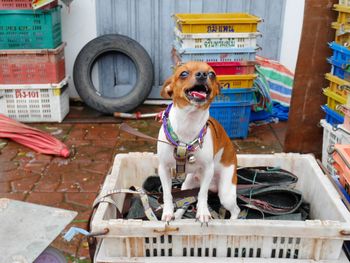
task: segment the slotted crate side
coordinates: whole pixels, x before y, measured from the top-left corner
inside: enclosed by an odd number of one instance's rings
[[[346,104],[347,100],[347,99],[339,95],[328,88],[327,88],[323,90],[323,93],[326,97],[327,95],[327,105],[331,110],[335,111],[342,116],[344,115],[341,111],[337,109],[337,106],[340,105]]]
[[[339,0],[339,5],[347,6],[350,7],[350,0]]]
[[[311,203],[310,217],[318,220],[302,221],[234,220],[212,220],[208,227],[202,228],[199,223],[192,220],[175,220],[168,226],[160,221],[151,221],[114,219],[109,216],[109,212],[114,208],[106,203],[100,203],[92,221],[92,231],[100,231],[107,227],[110,231],[106,236],[98,238],[99,244],[95,256],[96,262],[127,262],[131,260],[135,262],[184,262],[203,262],[204,258],[210,262],[227,262],[227,252],[239,261],[246,257],[246,262],[261,262],[261,258],[249,258],[250,252],[256,255],[259,253],[268,262],[291,262],[283,259],[296,257],[296,262],[306,262],[310,259],[319,260],[336,260],[340,256],[344,236],[339,236],[339,231],[349,229],[350,215],[342,203],[336,191],[320,169],[317,163],[312,155],[288,154],[273,154],[271,155],[238,155],[238,164],[242,166],[277,166],[295,173],[299,178],[296,188],[302,192],[306,201]],[[106,192],[111,189],[128,188],[133,185],[141,185],[145,178],[154,173],[158,166],[158,160],[155,154],[147,153],[129,153],[116,156],[111,174],[106,177],[102,192]],[[121,210],[123,203],[120,196],[113,197]],[[168,247],[172,248],[170,257],[166,255]],[[145,255],[150,252],[149,256],[131,257],[131,255]],[[196,256],[201,246],[202,257]],[[209,248],[208,257],[204,256],[206,248]],[[216,259],[212,254],[217,245],[219,249],[215,251]],[[163,248],[165,256],[160,257]],[[191,257],[191,247],[195,256]],[[225,258],[217,257],[223,254]],[[167,241],[171,235],[171,242]],[[187,249],[184,257],[184,248]]]
[[[251,74],[247,75],[218,75],[217,78],[222,88],[227,89],[246,88],[252,88],[253,86],[254,78],[255,80],[256,76],[255,74]]]
[[[54,86],[50,84],[28,85],[0,85],[0,113],[19,121],[26,122],[61,122],[68,113],[69,111],[69,96],[67,86],[67,82],[63,80],[63,82]]]
[[[327,122],[328,123],[332,125],[342,124],[344,121],[344,117],[337,112],[331,109],[326,105],[322,105],[321,108],[326,114],[325,118]]]
[[[243,61],[239,62],[220,62],[214,63],[216,62],[210,62],[208,63],[213,69],[217,75],[237,75],[254,74],[255,72],[255,68],[256,62],[254,61]]]
[[[341,79],[346,81],[350,81],[350,70],[349,65],[346,65],[342,64],[335,60],[332,57],[327,59],[327,61],[332,65],[331,74],[332,74]]]
[[[64,49],[65,43],[55,49],[31,50],[0,50],[0,84],[29,84],[60,83],[65,77],[65,62]]]
[[[60,45],[62,41],[61,38],[61,5],[54,8],[46,10],[0,10],[0,49],[53,49]]]
[[[214,103],[216,102],[220,103],[221,102],[236,102],[238,106],[240,104],[245,106],[246,105],[251,105],[253,102],[253,90],[249,88],[239,88],[235,89],[221,89],[220,94],[215,97],[214,99]]]

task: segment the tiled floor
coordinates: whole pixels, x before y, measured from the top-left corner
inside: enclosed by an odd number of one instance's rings
[[[100,188],[116,154],[133,151],[146,151],[155,152],[156,144],[151,141],[145,141],[119,131],[119,125],[121,121],[110,117],[101,116],[97,113],[80,106],[76,106],[71,109],[70,115],[62,124],[38,124],[32,125],[47,132],[64,141],[71,149],[73,154],[67,159],[37,154],[30,149],[5,139],[0,139],[0,197],[4,197],[77,211],[79,214],[71,225],[86,228],[88,219],[91,211],[91,206]],[[276,123],[251,127],[248,138],[243,140],[233,140],[239,153],[267,153],[282,152],[287,123]],[[88,250],[86,241],[80,237],[76,237],[69,243],[65,242],[60,235],[53,243],[54,246],[74,258],[84,259],[79,262],[88,262]],[[126,120],[128,124],[152,136],[156,137],[161,123],[151,120]],[[159,111],[163,107],[142,107],[142,112]]]

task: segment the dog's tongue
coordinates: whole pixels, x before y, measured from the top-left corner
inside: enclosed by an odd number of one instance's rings
[[[190,94],[191,96],[197,98],[202,99],[206,99],[207,94],[204,92],[192,91]]]

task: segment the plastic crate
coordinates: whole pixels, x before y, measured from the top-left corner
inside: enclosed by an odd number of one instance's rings
[[[45,10],[0,10],[0,49],[53,49],[57,47],[62,43],[61,38],[61,6],[54,7],[56,8]]]
[[[177,60],[183,63],[190,61],[214,62],[234,62],[251,61],[255,60],[256,51],[253,49],[225,49],[225,52],[221,49],[194,49],[188,50],[189,49],[184,50],[175,48]],[[193,50],[197,50],[194,53]]]
[[[252,104],[254,102],[253,99],[254,90],[250,88],[238,88],[236,89],[221,89],[220,94],[218,95],[214,98],[214,102],[236,102],[243,103],[244,105],[248,104]]]
[[[332,155],[329,151],[330,147],[332,147],[336,144],[350,144],[350,136],[344,128],[343,125],[330,124],[327,120],[324,119],[320,121],[320,124],[323,128],[323,132],[322,155],[322,163],[332,175],[336,175],[336,172],[332,164]]]
[[[337,22],[341,24],[350,24],[350,7],[336,4],[334,6],[334,10],[338,12],[338,15]]]
[[[341,96],[330,90],[330,88],[327,88],[323,90],[323,94],[327,96],[327,105],[331,110],[335,111],[340,114],[343,115],[343,114],[341,111],[337,110],[337,106],[340,105],[346,104],[347,99]]]
[[[58,83],[65,78],[65,62],[64,49],[65,43],[54,49],[43,49],[37,50],[33,49],[29,50],[0,50],[0,84],[31,84]]]
[[[339,109],[344,115],[344,120],[343,125],[346,130],[350,132],[350,107],[345,105],[341,105],[339,108]]]
[[[253,86],[254,79],[256,78],[256,75],[252,74],[248,75],[218,75],[217,78],[222,88],[232,89],[233,88],[252,88]]]
[[[343,240],[350,237],[338,234],[344,230],[349,231],[350,215],[332,184],[322,172],[313,156],[308,154],[279,153],[279,154],[237,155],[239,166],[271,166],[285,169],[297,175],[299,179],[296,185],[296,189],[302,192],[304,200],[310,203],[311,211],[310,215],[311,219],[306,221],[262,220],[222,220],[212,219],[207,227],[203,227],[193,219],[175,220],[168,225],[161,221],[129,220],[115,219],[116,209],[110,202],[100,203],[92,219],[91,231],[97,233],[109,230],[107,234],[97,237],[97,244],[94,262],[98,263],[107,262],[193,262],[237,262],[256,263],[260,262],[281,263],[303,263],[324,260],[320,262],[348,262],[342,251]],[[155,174],[158,167],[158,159],[156,155],[151,153],[130,153],[126,154],[118,154],[115,158],[111,173],[107,175],[101,192],[103,194],[115,189],[122,189],[141,185],[148,176]],[[125,197],[123,193],[111,197],[121,212]]]
[[[331,73],[341,79],[348,81],[350,81],[350,65],[343,64],[333,59],[333,57],[329,58],[327,60],[331,65],[332,63],[332,68]]]
[[[210,62],[208,63],[214,70],[217,75],[235,75],[250,74],[254,74],[255,72],[255,68],[256,62],[254,61],[243,61],[239,62]]]
[[[249,14],[243,13],[207,13],[193,14],[187,13],[189,14],[175,14],[174,17],[176,25],[180,32],[185,33],[229,33],[238,32],[236,33],[245,32],[257,32],[257,25],[261,20],[260,18]]]
[[[339,144],[335,144],[334,147],[335,150],[332,155],[333,161],[333,166],[335,169],[339,177],[339,181],[340,183],[344,188],[348,195],[349,193],[350,195],[350,167],[348,167],[346,162],[350,162],[350,146],[349,144],[343,145]]]
[[[184,34],[180,32],[176,27],[174,31],[175,32],[176,40],[180,43],[183,48],[253,48],[257,48],[257,37],[262,35],[259,33],[219,33],[197,34]]]
[[[344,121],[344,117],[340,114],[334,110],[330,109],[327,105],[323,105],[322,107],[321,105],[322,110],[326,113],[326,120],[329,124],[333,125],[342,124]]]
[[[325,78],[330,82],[329,89],[334,93],[340,96],[346,100],[347,100],[348,93],[344,87],[344,86],[348,86],[350,89],[350,82],[344,80],[334,75],[327,73],[326,75],[325,73]]]
[[[334,42],[333,42],[329,44],[330,48],[333,49],[333,57],[332,55],[333,60],[335,60],[339,63],[343,64],[344,65],[350,64],[350,50],[346,47],[341,45]]]
[[[0,85],[0,113],[19,121],[24,122],[61,122],[68,113],[69,111],[69,97],[67,85],[67,78],[59,84],[43,84],[31,85],[27,84],[21,85]]]
[[[0,10],[15,10],[13,9],[20,10],[29,10],[33,9],[32,2],[32,0],[0,0]],[[57,0],[56,0],[40,8],[43,9],[48,9],[53,8],[57,6],[58,2]]]

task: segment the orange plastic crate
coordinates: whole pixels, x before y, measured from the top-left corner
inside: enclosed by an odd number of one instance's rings
[[[0,50],[0,84],[35,84],[58,83],[65,78],[65,61],[64,50],[65,44],[61,44],[57,49],[45,49],[41,50],[37,49],[29,50]]]

